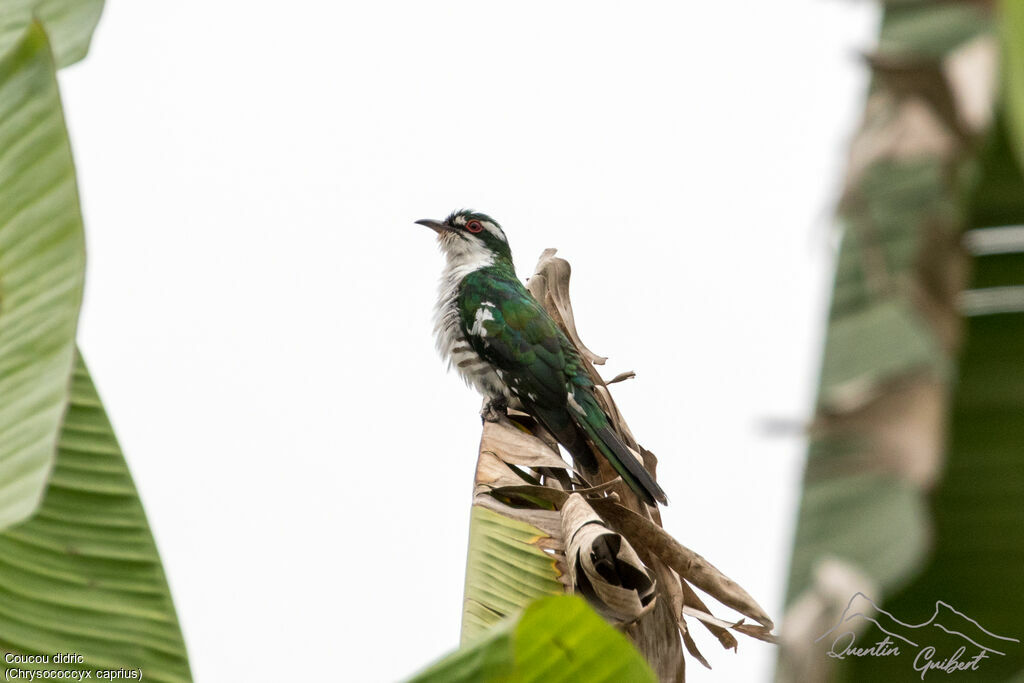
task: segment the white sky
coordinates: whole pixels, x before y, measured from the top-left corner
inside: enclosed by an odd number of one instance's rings
[[[874,4],[815,0],[703,3],[522,2],[500,8],[493,2],[109,2],[88,59],[60,76],[84,202],[90,260],[80,339],[141,491],[168,572],[198,681],[397,680],[457,645],[472,476],[479,433],[478,400],[434,355],[430,318],[442,261],[429,231],[411,222],[466,206],[489,212],[506,227],[522,276],[529,275],[542,248],[553,246],[574,265],[573,296],[581,336],[594,351],[610,356],[607,375],[633,368],[639,376],[615,392],[636,436],[660,457],[659,477],[673,502],[663,513],[667,529],[743,585],[779,617],[803,453],[801,438],[766,436],[765,418],[805,419],[813,397],[831,269],[831,210],[867,78],[855,55],[871,46],[877,17]],[[724,652],[702,631],[696,637],[716,670],[708,675],[690,660],[690,682],[767,680],[773,648],[742,638],[739,654]]]

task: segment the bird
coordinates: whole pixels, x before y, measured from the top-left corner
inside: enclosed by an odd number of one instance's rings
[[[597,399],[594,383],[576,347],[516,275],[509,243],[500,223],[483,213],[459,209],[443,220],[423,219],[414,222],[434,230],[446,261],[441,279],[433,323],[438,352],[467,384],[475,388],[493,409],[504,410],[513,397],[566,449],[578,466],[589,472],[597,471],[597,461],[590,444],[606,459],[634,493],[648,505],[668,504],[664,491],[613,428],[610,419]]]

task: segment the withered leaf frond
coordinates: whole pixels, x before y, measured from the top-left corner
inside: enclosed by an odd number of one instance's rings
[[[709,666],[687,628],[685,616],[695,617],[729,650],[738,647],[733,632],[772,642],[772,620],[749,594],[700,555],[680,543],[662,528],[659,510],[643,505],[606,462],[588,482],[562,458],[556,441],[528,415],[511,408],[507,415],[486,412],[474,490],[474,510],[485,509],[488,515],[474,514],[467,570],[463,636],[470,637],[507,616],[533,591],[549,592],[555,587],[583,595],[597,611],[624,631],[663,681],[684,681],[683,648],[704,665]],[[606,383],[591,364],[606,361],[584,346],[577,333],[568,291],[571,268],[551,250],[545,250],[529,283],[530,292],[543,304],[584,359],[597,388],[596,395],[617,434],[655,476],[657,458],[637,442],[608,390],[608,385],[634,376],[625,372]],[[691,585],[757,623],[732,622],[714,617]],[[519,572],[530,581],[514,579]]]

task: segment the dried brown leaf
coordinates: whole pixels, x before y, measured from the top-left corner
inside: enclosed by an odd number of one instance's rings
[[[551,468],[572,469],[559,455],[557,450],[553,451],[546,443],[529,432],[518,427],[506,417],[502,416],[496,421],[484,423],[480,451],[490,453],[506,463],[535,469],[543,467]]]
[[[699,620],[706,625],[724,629],[731,629],[749,636],[766,642],[777,643],[777,638],[773,635],[769,629],[759,625],[748,624],[742,619],[733,623],[713,616],[705,611],[687,606],[684,610],[685,614],[693,617]]]
[[[738,643],[735,637],[727,630],[730,626],[700,620],[703,625],[716,637],[725,649],[731,649],[736,651]],[[710,610],[703,601],[689,585],[686,581],[681,581],[685,601],[684,612],[689,609],[700,611],[706,614],[710,614]],[[680,616],[682,619],[682,612]]]
[[[684,609],[684,614],[695,618],[709,625],[713,625],[725,629],[735,628],[737,626],[744,623],[743,618],[736,622],[730,622],[726,620],[715,617],[707,612],[687,605]]]
[[[699,650],[688,629],[684,627],[681,631],[684,644],[688,652],[692,656],[705,666],[708,670],[712,668],[706,659]]]
[[[722,603],[755,620],[770,630],[774,624],[766,613],[744,589],[723,574],[700,555],[682,545],[657,524],[609,500],[592,500],[591,505],[612,528],[621,533],[634,545],[643,545],[656,554],[680,575]]]
[[[604,381],[605,385],[609,385],[613,384],[630,379],[636,378],[636,373],[633,371],[626,371],[621,373],[620,373],[610,380]]]
[[[566,547],[566,560],[571,581],[575,591],[584,595],[597,610],[607,617],[620,622],[633,622],[653,606],[655,591],[655,580],[631,546],[618,534],[609,529],[578,492],[568,496],[562,508],[562,529]]]
[[[767,628],[763,626],[744,623],[740,623],[733,627],[735,630],[751,637],[774,644],[778,644],[778,638]]]
[[[497,487],[489,491],[492,496],[503,497],[531,497],[540,499],[548,502],[558,507],[561,507],[570,494],[564,491],[545,486],[518,484]]]
[[[523,483],[522,479],[512,471],[508,465],[492,453],[488,451],[482,451],[479,456],[475,481],[477,488],[484,487],[488,488],[517,486]]]
[[[533,276],[528,280],[528,288],[535,298],[547,308],[585,358],[592,363],[603,365],[607,359],[594,353],[583,344],[577,332],[569,296],[569,282],[571,274],[571,268],[568,262],[555,256],[557,249],[549,248],[544,251],[539,259]]]

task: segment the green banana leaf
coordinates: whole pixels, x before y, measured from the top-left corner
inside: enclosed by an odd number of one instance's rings
[[[924,404],[937,415],[956,370],[953,300],[960,284],[948,269],[956,263],[955,244],[966,225],[965,190],[971,165],[961,155],[957,120],[949,111],[959,105],[943,87],[951,53],[991,34],[993,24],[984,10],[973,4],[911,3],[886,5],[866,120],[854,146],[847,187],[838,212],[845,228],[838,258],[818,399],[790,574],[788,603],[810,589],[822,558],[838,557],[886,592],[907,582],[925,561],[931,524],[926,491],[937,471],[942,420],[910,414]],[[902,411],[926,432],[909,445],[900,438]],[[888,127],[897,143],[887,143],[880,132]]]
[[[1016,155],[1018,162],[1024,164],[1024,4],[1016,0],[1003,0],[1000,5],[1002,48],[1003,94],[1009,134],[1006,138],[1012,152]]]
[[[62,68],[81,60],[87,54],[94,30],[99,20],[104,4],[104,0],[3,0],[0,4],[0,56],[18,43],[30,23],[37,21],[43,24],[48,37],[57,67]]]
[[[812,437],[790,579],[787,617],[805,628],[792,630],[777,672],[777,681],[893,681],[925,678],[914,663],[944,660],[966,644],[965,661],[978,652],[959,632],[930,627],[916,632],[921,640],[898,656],[827,656],[831,639],[815,644],[861,590],[902,623],[955,627],[948,605],[981,625],[993,650],[963,680],[1008,681],[1024,678],[1024,649],[1019,617],[1024,606],[1020,583],[1024,542],[1024,247],[1024,205],[1024,2],[1003,2],[1001,16],[976,3],[911,3],[887,5],[866,123],[854,144],[853,160],[879,141],[871,118],[881,110],[880,92],[898,92],[897,105],[917,107],[894,139],[925,141],[911,155],[905,145],[887,158],[852,174],[840,211],[846,228],[838,264],[817,418]],[[990,65],[1001,64],[1001,98],[981,87],[966,95],[956,87],[957,68],[975,85],[985,83]],[[888,635],[854,613],[848,627],[867,626],[856,638],[856,647],[869,648]],[[941,387],[941,402],[921,390],[894,411],[892,397],[923,378],[918,386]],[[964,125],[965,115],[979,102],[995,113],[973,128]],[[849,423],[838,421],[857,392],[867,397]],[[914,445],[896,453],[877,447],[897,443]],[[953,53],[966,58],[953,68]],[[862,327],[855,335],[842,326]]]
[[[952,406],[944,478],[931,497],[929,509],[933,521],[932,548],[923,570],[906,586],[885,600],[885,609],[909,622],[925,622],[935,610],[936,599],[950,604],[993,633],[1024,640],[1020,617],[1024,610],[1024,591],[1020,590],[1024,553],[1024,320],[1024,237],[1014,245],[1003,240],[1002,247],[976,249],[969,294],[1017,289],[1021,296],[1015,306],[1011,297],[1001,309],[996,302],[976,311],[967,310],[966,340],[960,356]],[[981,182],[972,205],[970,228],[995,228],[989,235],[1007,231],[1001,227],[1024,224],[1024,181],[1005,127],[1000,125],[982,160]],[[1024,674],[1024,644],[1010,642],[980,663],[978,670],[963,672],[964,680],[1008,681]],[[846,680],[900,680],[910,669],[907,661],[884,657],[866,657],[847,660]],[[964,644],[948,637],[942,648],[933,635],[930,644],[949,654]],[[863,635],[864,643],[874,643],[884,635],[873,628]]]
[[[479,505],[473,505],[471,514],[469,547],[467,558],[462,635],[462,643],[471,642],[510,614],[517,613],[538,597],[563,593],[565,589],[559,579],[560,574],[554,557],[544,552],[536,543],[548,537],[546,533],[523,521],[516,520]]]
[[[185,647],[154,541],[121,451],[74,341],[84,279],[84,236],[72,160],[56,79],[56,68],[84,55],[102,2],[4,2],[0,27],[0,648],[5,679],[65,678],[73,672],[89,672],[93,678],[132,678],[172,682],[191,681]]]
[[[486,637],[463,647],[411,679],[411,683],[473,683],[499,681],[522,683],[539,682],[550,683],[586,681],[591,683],[652,682],[657,680],[645,661],[624,636],[611,627],[579,597],[562,595],[543,598],[530,603],[520,617],[508,619],[487,631]]]
[[[28,517],[40,502],[53,461],[62,415],[67,403],[76,329],[83,288],[85,262],[84,237],[72,158],[61,107],[53,58],[41,24],[24,25],[20,41],[0,57],[0,530]]]
[[[185,646],[160,561],[139,497],[109,422],[84,363],[78,357],[71,385],[71,398],[60,436],[58,455],[44,501],[33,518],[0,534],[0,651],[28,655],[78,654],[83,661],[69,664],[27,664],[0,662],[0,668],[30,670],[62,669],[92,672],[95,680],[100,670],[141,670],[142,680],[172,683],[191,680]]]

